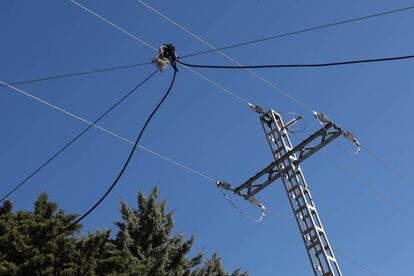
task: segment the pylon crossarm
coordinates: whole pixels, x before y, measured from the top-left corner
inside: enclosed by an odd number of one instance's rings
[[[285,154],[281,156],[276,160],[234,190],[237,193],[242,193],[246,199],[250,198],[269,185],[280,177],[279,165],[283,163],[287,159],[298,153],[298,158],[293,162],[297,165],[304,161],[319,150],[344,133],[344,131],[331,122],[329,122],[301,143]],[[289,170],[291,166],[288,166],[283,169],[283,173]]]

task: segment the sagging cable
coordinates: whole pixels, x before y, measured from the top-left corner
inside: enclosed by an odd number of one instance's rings
[[[348,153],[355,155],[359,153],[360,153],[361,149],[360,143],[353,134],[349,131],[343,130],[342,128],[336,127],[341,130],[344,137],[347,140],[354,143],[356,148],[357,149],[353,152],[349,152],[349,151],[345,149]],[[324,126],[328,123],[333,123],[329,118],[328,116],[322,113],[315,111],[313,111],[314,116],[322,126]],[[337,143],[341,148],[343,147],[341,145]]]
[[[244,195],[239,192],[236,192],[234,187],[230,184],[225,182],[220,181],[216,181],[216,186],[221,190],[223,195],[236,210],[242,215],[248,219],[254,222],[261,222],[265,216],[266,207],[259,201],[256,199],[252,197],[248,198]],[[258,207],[262,210],[261,211],[260,217],[256,219],[249,216],[243,211],[230,199],[226,193],[226,191],[231,191],[235,194],[242,197],[253,205]]]

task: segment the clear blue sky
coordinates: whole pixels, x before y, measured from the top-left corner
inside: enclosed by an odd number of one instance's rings
[[[295,222],[280,181],[265,190],[258,196],[270,210],[263,223],[253,223],[239,215],[210,183],[139,149],[118,186],[100,207],[84,221],[84,231],[112,227],[113,220],[118,217],[120,199],[136,207],[136,193],[141,190],[148,193],[155,183],[160,187],[162,199],[167,199],[175,214],[175,230],[197,235],[195,250],[204,249],[208,255],[218,250],[228,270],[240,267],[254,275],[312,275],[299,231],[277,217],[278,213]],[[332,246],[380,275],[410,275],[412,271],[412,252],[414,221],[326,160],[323,155],[330,155],[388,198],[414,214],[412,201],[414,189],[364,152],[356,156],[349,155],[333,144],[302,166]],[[414,98],[413,61],[404,61],[331,68],[261,70],[261,75],[315,109],[325,113],[342,126],[353,131],[363,143],[383,157],[410,178],[413,151],[412,106]],[[143,145],[211,176],[238,185],[273,161],[256,115],[240,102],[184,69],[178,73],[173,92],[153,121],[142,140]],[[154,55],[153,51],[67,1],[23,1],[3,0],[0,4],[0,31],[2,35],[0,50],[0,80],[10,82],[69,72],[93,69],[108,66],[150,61]],[[410,1],[290,1],[215,1],[150,1],[152,5],[215,46],[221,46],[410,5]],[[245,64],[322,62],[349,59],[414,54],[414,41],[412,34],[414,11],[396,14],[230,50],[225,52]],[[125,159],[132,145],[93,129],[13,196],[17,209],[31,209],[36,196],[44,190],[68,212],[82,213],[96,200],[112,181]],[[4,194],[86,126],[82,123],[3,86],[0,90],[0,168],[0,192]],[[154,69],[150,66],[24,85],[18,87],[92,121]],[[92,0],[80,2],[156,47],[166,42],[174,43],[180,56],[208,48],[135,1]],[[308,111],[243,71],[221,71],[207,70],[200,72],[238,95],[267,108],[304,114],[309,120],[308,131],[292,138],[297,143],[319,128]],[[133,140],[146,117],[169,84],[172,71],[158,75],[101,122],[102,126]],[[345,275],[369,275],[337,252],[337,258]],[[215,53],[186,60],[195,63],[229,63],[224,57]],[[257,210],[238,200],[248,214],[257,215]],[[342,145],[350,146],[341,138]]]

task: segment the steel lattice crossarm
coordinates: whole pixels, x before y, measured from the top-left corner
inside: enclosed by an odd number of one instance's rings
[[[234,190],[234,192],[244,196],[247,200],[269,185],[280,177],[280,174],[278,166],[288,158],[293,157],[296,153],[300,156],[295,160],[294,164],[298,165],[313,154],[345,132],[333,123],[329,121],[323,127],[292,149],[289,150],[285,155],[281,156],[261,171],[256,174]],[[269,118],[266,116],[262,116],[261,121],[266,122]],[[290,168],[289,166],[284,169],[283,174]],[[266,176],[264,180],[262,178]],[[246,190],[246,192],[242,191]]]

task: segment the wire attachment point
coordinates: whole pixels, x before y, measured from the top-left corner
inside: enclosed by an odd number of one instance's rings
[[[347,140],[352,142],[355,143],[356,147],[356,152],[352,153],[354,154],[358,154],[360,151],[360,143],[351,132],[347,131],[344,131],[343,135]]]
[[[168,68],[168,64],[172,64],[171,65],[177,73],[178,71],[176,64],[177,56],[175,51],[175,47],[171,44],[164,44],[159,48],[158,55],[158,56],[152,60],[152,62],[159,70],[163,72],[164,71]]]
[[[242,197],[253,205],[259,207],[261,210],[261,214],[259,218],[258,219],[254,219],[248,216],[234,203],[231,200],[226,194],[223,190],[223,193],[224,197],[228,200],[233,207],[239,211],[242,215],[251,220],[255,222],[259,222],[263,219],[265,215],[266,207],[258,200],[252,197],[248,198],[243,194],[239,192],[236,191],[235,187],[228,183],[220,181],[216,181],[216,186],[220,189],[227,191],[231,191],[235,194]]]
[[[326,123],[330,122],[330,121],[329,117],[324,114],[321,113],[316,111],[313,111],[314,116],[322,125]]]
[[[261,106],[254,104],[248,103],[249,107],[254,111],[259,114],[264,114],[264,110]]]
[[[217,187],[222,189],[224,190],[233,191],[233,186],[232,188],[231,184],[225,182],[217,181],[216,180],[216,185]]]

